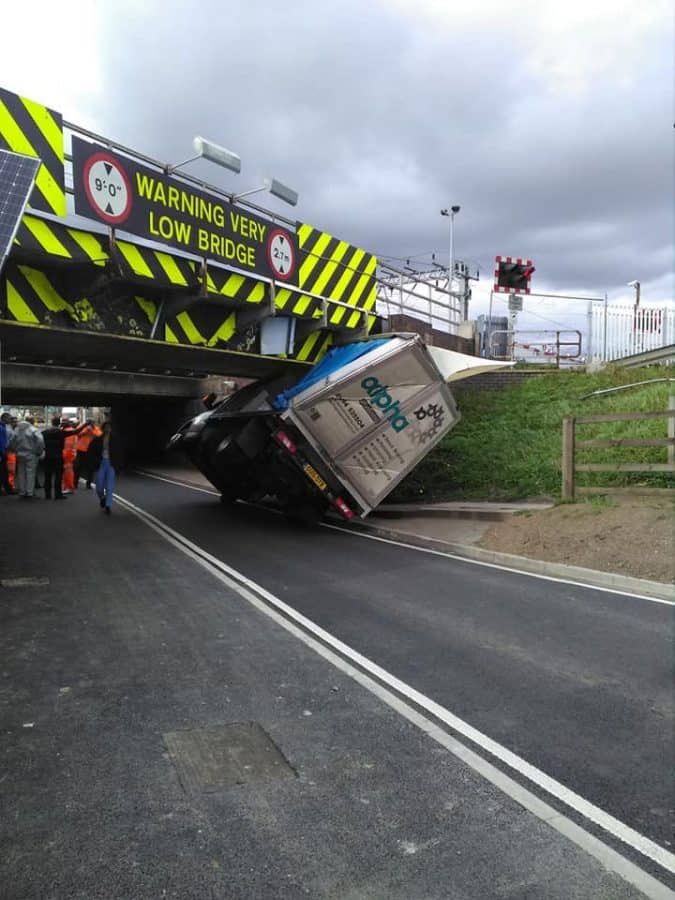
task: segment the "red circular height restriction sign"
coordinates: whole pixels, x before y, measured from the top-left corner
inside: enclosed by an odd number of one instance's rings
[[[280,280],[288,280],[294,276],[296,265],[296,256],[294,246],[287,232],[281,229],[274,229],[269,235],[267,247],[267,256],[269,265],[274,277]]]
[[[127,219],[131,211],[132,203],[131,187],[127,173],[116,158],[103,152],[97,152],[87,159],[83,168],[83,183],[88,202],[97,216],[110,225],[119,225]]]

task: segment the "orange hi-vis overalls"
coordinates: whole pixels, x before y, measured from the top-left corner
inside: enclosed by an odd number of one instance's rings
[[[90,487],[93,475],[88,454],[89,447],[93,438],[97,436],[99,429],[93,425],[86,425],[78,435],[76,448],[77,452],[74,467],[74,476],[75,488],[77,489],[80,478],[85,478],[87,483],[87,487]]]
[[[86,453],[95,434],[94,426],[87,426],[81,431],[77,437],[76,449],[78,453]]]
[[[63,464],[64,462],[62,483],[64,491],[73,491],[75,488],[75,479],[74,466],[77,450],[77,435],[66,433],[63,452]]]
[[[6,456],[8,477],[9,484],[12,490],[15,490],[16,459],[16,455],[13,451],[8,451]]]

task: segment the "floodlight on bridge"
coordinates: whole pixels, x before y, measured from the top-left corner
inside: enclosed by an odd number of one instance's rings
[[[203,158],[220,166],[228,169],[238,174],[241,172],[241,159],[238,154],[200,136],[196,136],[193,140],[193,145],[196,155],[189,158],[175,165],[166,167],[169,175],[179,168],[198,159]]]
[[[197,155],[237,173],[241,172],[241,158],[235,153],[202,137],[198,136],[193,139],[193,146]]]
[[[268,189],[270,193],[292,206],[296,206],[298,202],[299,196],[298,192],[287,186],[272,177],[271,179],[266,179]]]
[[[262,186],[234,195],[232,200],[236,201],[244,197],[263,191],[267,191],[274,196],[282,200],[292,206],[296,206],[298,202],[299,196],[298,192],[273,178],[265,178]]]

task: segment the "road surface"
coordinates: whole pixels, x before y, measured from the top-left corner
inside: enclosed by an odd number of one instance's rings
[[[334,530],[298,531],[272,512],[244,507],[228,512],[212,494],[136,475],[120,481],[120,494],[140,512],[144,522],[120,505],[108,520],[86,494],[71,499],[62,513],[49,503],[40,517],[17,501],[15,534],[22,539],[10,565],[24,572],[29,535],[39,543],[41,565],[52,572],[51,594],[38,585],[3,600],[0,646],[5,663],[5,773],[0,772],[0,802],[9,812],[0,828],[0,875],[18,889],[6,897],[139,897],[152,896],[213,897],[288,896],[422,898],[670,896],[652,878],[670,886],[673,738],[671,605],[510,572]],[[174,742],[196,723],[262,722],[296,777],[251,792],[194,792],[195,769],[182,770]],[[35,534],[60,517],[67,525],[60,539],[65,552],[49,561],[49,543]],[[55,889],[31,892],[37,868]]]
[[[664,846],[673,838],[672,798],[673,724],[673,606],[508,572],[328,529],[299,532],[273,513],[241,507],[231,516],[209,494],[138,476],[124,485],[124,496],[277,595],[338,638],[575,791]]]

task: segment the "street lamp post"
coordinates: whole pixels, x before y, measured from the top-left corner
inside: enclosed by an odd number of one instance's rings
[[[448,209],[441,209],[441,215],[450,218],[450,237],[449,260],[448,288],[449,294],[449,311],[448,324],[450,327],[450,317],[454,296],[453,289],[455,262],[454,241],[454,217],[460,210],[460,205],[455,205]]]
[[[639,280],[633,280],[626,285],[635,288],[635,298],[633,318],[633,352],[642,352],[644,348],[645,333],[644,332],[644,318],[638,314],[640,299],[640,289],[641,285]],[[639,351],[636,349],[638,344],[639,339]]]
[[[635,308],[639,307],[640,299],[640,287],[641,289],[640,281],[635,280],[628,283],[627,282],[627,286],[633,287],[635,290]]]

